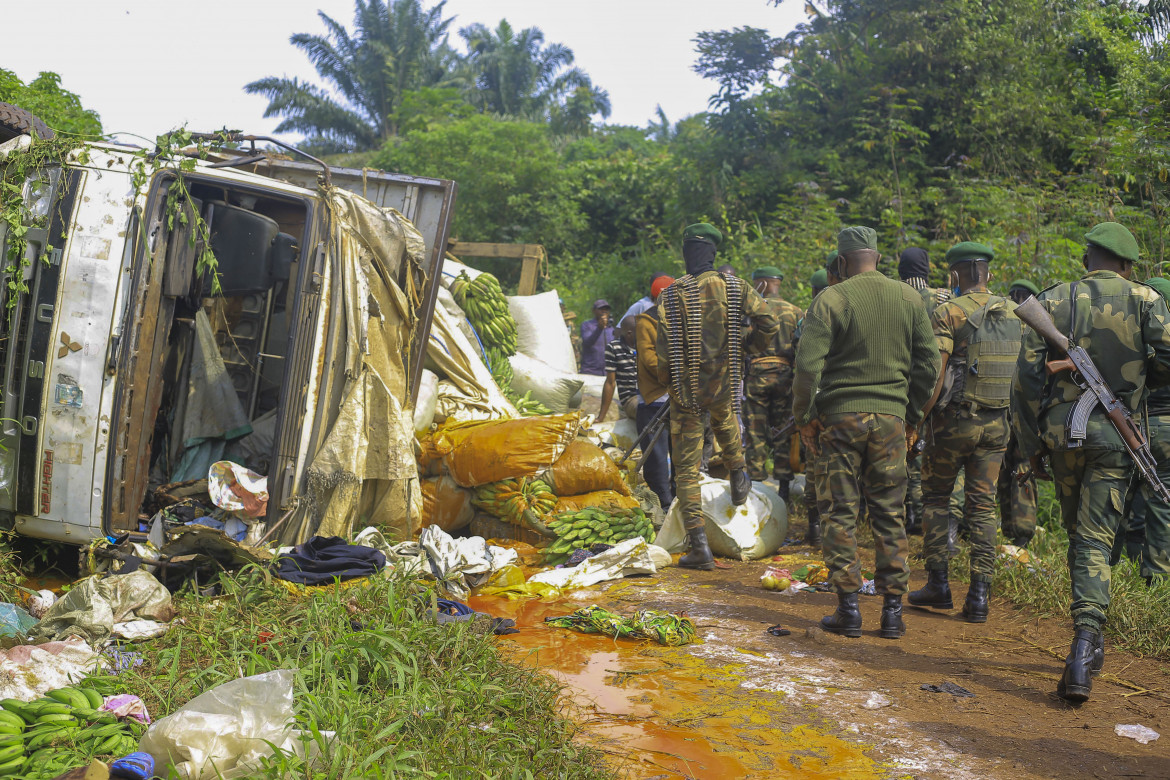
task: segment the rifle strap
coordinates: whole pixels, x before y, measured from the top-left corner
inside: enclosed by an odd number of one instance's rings
[[[1079,280],[1071,282],[1070,289],[1070,307],[1068,337],[1070,344],[1075,346],[1077,344],[1075,336],[1075,325],[1076,321],[1075,316],[1076,309],[1077,293],[1079,284]]]

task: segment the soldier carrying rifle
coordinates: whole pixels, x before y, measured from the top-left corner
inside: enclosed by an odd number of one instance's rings
[[[1156,476],[1153,457],[1132,413],[1140,411],[1149,388],[1170,384],[1170,310],[1155,289],[1130,281],[1139,246],[1129,230],[1116,222],[1098,224],[1085,235],[1088,244],[1082,260],[1088,273],[1076,282],[1056,284],[1020,305],[1015,314],[1032,328],[1025,332],[1013,388],[1012,420],[1022,456],[1030,459],[1038,474],[1043,453],[1049,454],[1064,525],[1068,531],[1074,636],[1057,694],[1076,704],[1089,699],[1092,675],[1100,673],[1105,659],[1102,632],[1109,603],[1110,572],[1109,557],[1135,467],[1156,491],[1166,492]]]

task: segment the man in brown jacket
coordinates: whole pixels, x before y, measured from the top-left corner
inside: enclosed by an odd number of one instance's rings
[[[658,306],[653,306],[636,317],[635,334],[636,344],[639,393],[641,400],[635,417],[639,436],[668,400],[667,387],[660,382],[658,375],[658,357],[656,349],[658,322]],[[669,425],[651,448],[649,441],[643,444],[648,448],[643,466],[643,476],[647,484],[656,494],[664,511],[671,505],[674,495],[669,457],[670,447]],[[661,292],[674,283],[674,277],[660,276],[652,283],[651,297],[656,303]]]

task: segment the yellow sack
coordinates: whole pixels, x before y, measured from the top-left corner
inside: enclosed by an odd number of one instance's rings
[[[518,419],[451,423],[440,427],[422,440],[424,456],[441,456],[448,472],[460,486],[470,488],[515,477],[532,477],[552,465],[576,437],[581,424],[579,412],[570,414],[538,416]]]
[[[602,490],[579,495],[559,497],[556,511],[557,515],[563,512],[574,512],[589,507],[595,507],[603,510],[608,509],[634,509],[640,506],[638,501],[634,497],[622,495],[612,490]]]
[[[423,506],[421,523],[424,528],[433,524],[448,532],[461,528],[469,524],[474,514],[474,508],[471,502],[471,493],[458,485],[451,477],[445,475],[438,477],[421,480],[421,489]]]
[[[573,496],[605,490],[614,491],[626,496],[630,496],[630,490],[615,462],[597,446],[585,440],[579,439],[569,444],[544,477],[558,496]]]

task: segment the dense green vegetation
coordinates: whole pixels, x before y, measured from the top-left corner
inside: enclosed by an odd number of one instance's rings
[[[56,131],[61,132],[94,136],[101,134],[102,130],[100,119],[97,113],[82,106],[79,96],[62,88],[59,75],[52,72],[41,72],[36,79],[26,85],[11,71],[0,68],[0,102],[11,103],[33,113]]]
[[[808,20],[782,39],[750,27],[704,33],[698,37],[696,70],[712,79],[711,111],[673,124],[662,116],[647,129],[605,126],[575,132],[523,115],[471,114],[456,89],[445,102],[431,93],[400,131],[362,161],[409,172],[457,178],[461,188],[455,233],[465,240],[540,241],[551,250],[549,286],[556,286],[578,311],[599,294],[621,305],[640,294],[649,270],[678,268],[677,235],[687,222],[708,218],[729,235],[723,253],[741,272],[763,260],[788,271],[791,298],[807,301],[806,279],[833,244],[834,232],[845,223],[876,226],[887,257],[910,245],[926,246],[938,257],[953,241],[976,239],[993,245],[1004,263],[995,275],[1000,283],[1025,275],[1044,285],[1077,272],[1084,230],[1097,220],[1116,219],[1130,225],[1142,244],[1145,275],[1166,260],[1170,66],[1165,41],[1168,3],[1069,0],[827,1],[807,4]]]

